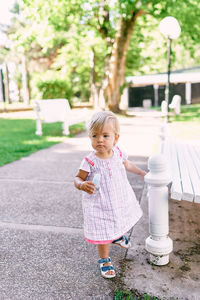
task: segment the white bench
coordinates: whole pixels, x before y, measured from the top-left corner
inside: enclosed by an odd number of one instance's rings
[[[170,110],[171,109],[174,109],[174,111],[176,115],[180,114],[181,110],[181,96],[179,95],[174,95],[172,99],[172,101],[169,105]]]
[[[145,108],[149,108],[152,107],[152,100],[150,99],[144,99],[142,103],[143,103],[143,107]]]
[[[168,105],[170,109],[174,109],[175,114],[178,115],[181,113],[181,96],[177,95],[174,95],[170,104]],[[167,103],[164,99],[161,103],[161,111],[163,116],[166,116],[168,112]]]
[[[167,116],[168,112],[167,103],[167,101],[163,100],[161,103],[161,108],[162,116]]]
[[[36,115],[36,135],[42,135],[42,122],[47,123],[63,122],[62,123],[63,131],[63,135],[69,135],[69,126],[75,124],[83,122],[85,123],[87,118],[87,109],[76,110],[72,110],[67,99],[48,99],[46,100],[34,100],[33,105],[34,111]]]
[[[166,123],[161,134],[162,141],[160,149],[158,153],[150,157],[148,164],[149,171],[145,177],[145,181],[148,185],[149,229],[150,236],[146,239],[145,246],[146,250],[150,253],[150,261],[156,265],[166,265],[169,261],[169,255],[173,249],[173,242],[168,235],[169,233],[168,195],[171,199],[178,200],[184,200],[197,203],[200,203],[200,142],[186,142],[169,139],[167,135]],[[171,193],[167,193],[169,189]]]
[[[170,194],[171,199],[178,200],[184,200],[197,203],[200,203],[200,142],[187,142],[168,139],[166,141],[162,142],[161,151],[166,157],[169,163],[171,171],[171,175],[172,183],[170,188],[171,196]]]

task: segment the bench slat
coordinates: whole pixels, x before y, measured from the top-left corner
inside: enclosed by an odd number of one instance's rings
[[[177,143],[175,143],[175,147],[177,152],[177,156],[180,170],[182,186],[183,190],[182,200],[184,200],[192,202],[194,197],[194,193],[190,178],[190,175],[188,169],[187,160],[185,156],[185,153],[184,148],[181,144]]]
[[[197,162],[198,160],[198,166],[200,166],[200,144],[196,145],[194,145],[193,147],[196,157]],[[200,169],[197,170],[198,172],[200,178]]]
[[[200,203],[200,160],[195,150],[191,145],[187,145],[187,157],[188,167],[193,188],[194,192],[194,202],[196,203]]]
[[[168,141],[166,141],[162,146],[162,152],[165,156],[169,164],[170,170],[171,171],[172,183],[170,189],[171,194],[171,198],[175,200],[179,200],[179,202],[182,198],[182,187],[180,179],[180,170],[178,165],[177,154],[173,144]]]
[[[171,165],[172,179],[171,194],[171,198],[175,200],[179,200],[179,202],[182,198],[182,194],[183,192],[181,178],[180,170],[178,162],[177,152],[174,144],[172,144],[170,148],[170,157]]]
[[[166,138],[162,140],[159,150],[165,156],[168,161],[171,171],[172,184],[170,185],[171,199],[178,200],[184,200],[197,203],[200,203],[200,141],[188,141],[173,139]]]

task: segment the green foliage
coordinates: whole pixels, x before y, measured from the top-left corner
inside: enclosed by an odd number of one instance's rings
[[[84,100],[88,100],[89,96],[90,84],[91,84],[90,79],[90,66],[88,62],[90,61],[90,51],[91,53],[90,45],[85,44],[85,40],[82,36],[78,35],[76,28],[73,27],[68,34],[68,41],[58,52],[57,56],[54,61],[51,67],[57,75],[61,78],[65,78],[68,82],[71,87],[73,96],[77,96]]]
[[[117,32],[121,20],[130,20],[135,14],[140,13],[134,25],[126,62],[126,76],[162,72],[166,71],[167,65],[167,53],[166,40],[159,31],[160,20],[168,15],[176,17],[181,25],[181,36],[172,43],[172,69],[189,67],[200,64],[200,25],[198,21],[200,17],[200,0],[167,0],[163,1],[155,0],[143,0],[139,1],[131,0],[104,1],[98,0],[75,0],[71,1],[61,0],[53,2],[49,0],[22,0],[20,4],[20,9],[16,10],[16,15],[21,12],[8,30],[9,35],[13,42],[16,53],[25,53],[30,63],[31,83],[33,88],[36,81],[36,72],[41,72],[41,78],[48,69],[56,74],[55,78],[66,81],[68,98],[75,96],[83,100],[88,100],[91,88],[91,83],[95,83],[97,88],[101,88],[109,68],[111,54],[117,38]],[[1,62],[7,54],[4,48],[0,55]],[[90,60],[93,53],[94,61]]]
[[[195,1],[187,5],[187,8],[178,1],[171,1],[169,4],[167,0],[165,4],[160,2],[152,1],[145,10],[149,13],[140,16],[137,20],[131,38],[129,49],[127,54],[126,73],[127,76],[153,73],[166,72],[167,68],[167,42],[165,37],[163,37],[159,30],[159,24],[162,19],[168,15],[176,17],[180,23],[181,29],[181,36],[176,40],[172,40],[171,63],[171,69],[174,70],[190,67],[200,64],[200,50],[199,52],[200,34],[197,38],[197,33],[194,41],[190,33],[193,27],[192,23],[194,19],[199,18],[200,7],[200,3]],[[197,11],[194,9],[196,5]]]
[[[71,90],[68,86],[68,85],[65,80],[58,79],[54,78],[56,79],[42,80],[37,83],[37,87],[40,92],[42,99],[52,99],[65,98],[69,100],[71,96]]]
[[[32,74],[31,86],[32,90],[32,99],[55,99],[64,98],[68,99],[68,100],[71,105],[71,99],[73,92],[73,88],[72,88],[70,83],[67,79],[67,77],[63,77],[59,76],[58,72],[57,72],[53,70],[51,72],[50,70],[42,74],[40,73],[36,73]]]
[[[135,29],[132,33],[130,42],[130,46],[127,54],[126,69],[126,76],[155,73],[161,71],[166,71],[166,66],[165,47],[157,42],[158,40],[162,38],[159,31],[157,30],[159,25],[158,21],[150,15],[142,15],[137,21],[135,25]],[[152,26],[148,26],[149,23]]]

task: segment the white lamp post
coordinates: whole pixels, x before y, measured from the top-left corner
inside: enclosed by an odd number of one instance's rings
[[[168,121],[168,109],[170,93],[170,78],[171,58],[171,41],[178,38],[181,32],[181,29],[179,24],[176,18],[169,16],[167,17],[165,17],[160,23],[159,28],[161,33],[167,38],[168,58],[168,78],[166,86],[165,94],[165,98],[167,109],[166,121]]]
[[[169,255],[172,251],[173,247],[173,243],[168,235],[169,231],[168,202],[168,188],[167,186],[171,181],[167,163],[165,156],[162,154],[157,154],[150,157],[148,164],[149,172],[145,177],[145,181],[148,185],[148,198],[149,220],[149,230],[150,236],[146,239],[145,244],[145,248],[150,254],[150,262],[156,265],[162,266],[168,264],[169,260]]]

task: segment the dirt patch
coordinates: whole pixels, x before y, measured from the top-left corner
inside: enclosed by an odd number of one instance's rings
[[[200,266],[200,204],[196,204],[184,201],[179,201],[169,200],[169,236],[173,241],[173,250],[169,258],[170,260],[168,264],[164,266],[157,266],[152,264],[149,260],[149,254],[145,249],[145,240],[149,235],[148,204],[146,197],[143,197],[141,202],[144,216],[135,227],[133,232],[132,239],[133,248],[129,249],[127,258],[129,258],[123,280],[127,290],[136,290],[140,292],[166,300],[194,300],[199,299],[200,291],[199,281],[200,279],[200,274],[199,272]]]
[[[178,258],[177,263],[181,271],[186,272],[198,273],[199,266],[200,260],[200,217],[199,219],[200,213],[200,204],[190,203],[191,202],[181,201],[182,202],[170,200],[169,206],[170,214],[170,235],[174,242],[174,249],[173,254]]]

